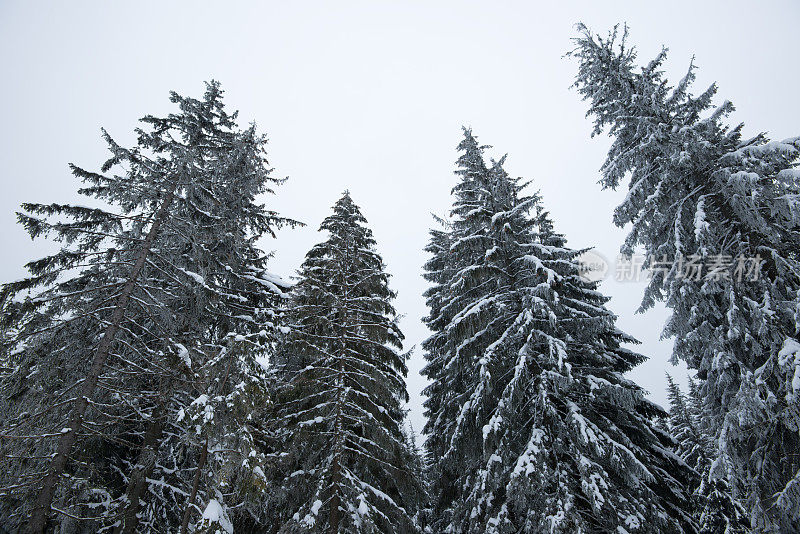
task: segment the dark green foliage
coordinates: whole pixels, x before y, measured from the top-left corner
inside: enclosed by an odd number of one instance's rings
[[[590,105],[588,114],[594,118],[594,135],[606,130],[615,139],[601,170],[603,187],[615,188],[628,181],[628,194],[613,214],[617,226],[631,225],[623,251],[629,254],[641,246],[650,259],[661,262],[643,295],[642,310],[661,300],[673,311],[663,335],[674,338],[674,358],[682,360],[699,376],[704,414],[718,439],[713,472],[729,481],[733,495],[746,506],[753,527],[774,533],[800,530],[800,382],[795,382],[800,363],[796,355],[800,293],[800,214],[798,168],[800,137],[771,142],[763,132],[749,139],[742,137],[743,124],[731,128],[724,120],[735,108],[728,100],[714,106],[717,87],[713,84],[697,96],[691,93],[695,67],[691,64],[685,77],[672,88],[663,75],[666,48],[642,68],[637,65],[636,51],[627,43],[627,27],[621,36],[616,27],[605,40],[581,26],[572,56],[580,62],[575,86]],[[690,259],[704,268],[700,275],[687,272],[685,265]]]
[[[97,207],[27,204],[19,218],[33,238],[49,236],[63,244],[62,251],[29,264],[30,278],[3,285],[3,355],[10,371],[1,377],[0,419],[4,436],[0,481],[0,523],[16,528],[29,509],[56,435],[66,426],[76,389],[81,383],[136,258],[144,254],[147,260],[135,285],[79,435],[79,442],[53,504],[75,516],[95,518],[79,523],[91,531],[114,522],[126,505],[124,494],[148,429],[157,416],[164,427],[150,479],[155,480],[142,497],[140,530],[177,528],[183,513],[200,441],[233,452],[238,466],[250,432],[240,405],[263,401],[265,375],[254,357],[267,353],[274,337],[280,290],[264,270],[266,258],[253,243],[280,226],[297,224],[257,205],[256,198],[281,181],[272,177],[264,153],[265,140],[252,125],[243,131],[236,126],[236,114],[225,112],[219,83],[210,82],[201,100],[170,94],[179,111],[162,118],[145,116],[134,148],[124,148],[103,132],[111,156],[97,173],[72,165],[73,174],[86,184],[79,192],[95,201]],[[215,409],[213,430],[195,424],[198,398],[204,395]],[[158,209],[173,192],[174,197],[150,248],[142,244]],[[202,479],[199,507],[215,496],[216,477]],[[225,497],[244,503],[229,479]]]
[[[290,314],[291,332],[277,359],[276,373],[285,384],[276,396],[277,425],[273,456],[276,486],[271,496],[275,528],[283,532],[416,532],[416,515],[424,503],[424,487],[414,466],[416,451],[409,448],[401,429],[405,415],[401,404],[408,400],[404,380],[407,354],[400,352],[403,336],[399,329],[383,261],[375,250],[375,241],[365,219],[347,192],[319,228],[328,233],[328,239],[310,249],[299,272],[300,278],[293,291]]]
[[[690,378],[688,398],[668,374],[668,394],[670,403],[669,418],[669,430],[678,442],[677,454],[700,475],[697,480],[693,499],[694,509],[693,514],[700,528],[700,534],[733,534],[749,532],[745,509],[731,497],[727,482],[723,479],[709,477],[716,449],[713,437],[703,416],[702,401],[696,382]]]
[[[644,359],[620,345],[633,340],[614,327],[615,316],[603,306],[608,299],[596,291],[596,284],[581,279],[577,252],[566,247],[536,195],[523,196],[526,184],[505,174],[502,160],[485,165],[481,147],[467,129],[460,148],[454,206],[447,226],[432,233],[425,277],[435,284],[426,294],[432,312],[426,320],[434,334],[424,343],[428,363],[423,372],[433,381],[427,389],[427,450],[433,466],[434,530],[444,532],[612,532],[620,528],[654,532],[695,529],[688,513],[688,495],[684,488],[691,474],[669,450],[672,440],[650,422],[664,412],[644,398],[643,391],[622,376]]]

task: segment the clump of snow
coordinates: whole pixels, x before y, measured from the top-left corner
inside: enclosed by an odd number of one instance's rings
[[[234,530],[233,525],[222,506],[216,499],[211,499],[205,509],[202,515],[202,520],[211,524],[216,524],[228,534],[233,534]]]
[[[484,441],[488,438],[489,434],[498,429],[503,420],[502,416],[498,413],[495,413],[487,424],[482,428]]]
[[[319,511],[323,504],[321,500],[318,499],[313,502],[309,512],[303,519],[301,523],[307,527],[312,527],[316,522],[316,517]],[[298,516],[299,515],[295,514],[295,521]]]
[[[259,355],[255,357],[255,359],[256,363],[262,367],[265,371],[269,371],[269,359],[267,356]]]
[[[246,275],[243,277],[260,284],[276,294],[282,296],[287,296],[286,291],[290,288],[292,284],[279,276],[265,271],[256,275]]]
[[[299,426],[305,426],[322,423],[324,420],[322,416],[317,416],[312,419],[307,420],[299,422]]]
[[[704,199],[702,199],[698,202],[694,220],[694,231],[696,239],[700,240],[703,234],[707,232],[710,226],[706,219],[705,209],[704,203]]]
[[[581,482],[584,493],[591,498],[593,509],[601,510],[606,500],[603,492],[608,490],[608,485],[602,476],[598,473],[590,473],[588,478],[584,478]]]
[[[778,355],[778,362],[781,367],[786,369],[791,372],[793,366],[792,393],[796,395],[800,390],[800,343],[791,338],[786,338],[783,346]]]
[[[625,520],[626,526],[633,530],[638,529],[642,523],[638,517],[634,515],[629,514]]]
[[[192,366],[191,361],[188,349],[182,344],[176,342],[175,346],[178,350],[178,356],[185,364],[190,370]]]
[[[185,269],[181,269],[182,272],[193,279],[194,281],[200,285],[205,286],[205,279],[199,274]]]
[[[253,473],[260,478],[264,480],[266,480],[266,476],[263,470],[260,466],[256,466],[253,470]]]
[[[361,527],[363,522],[363,518],[369,516],[369,506],[363,493],[358,494],[358,507],[354,508],[352,505],[348,505],[349,510],[350,509],[353,520],[356,527]]]
[[[519,476],[522,473],[529,475],[535,471],[535,466],[536,462],[534,457],[539,454],[545,435],[544,430],[535,427],[532,431],[525,451],[518,459],[512,474],[512,478]]]
[[[784,344],[778,355],[780,364],[784,365],[789,356],[796,355],[800,350],[800,344],[795,340],[791,338],[787,338],[784,342]]]
[[[533,255],[526,255],[522,259],[531,263],[532,263],[536,272],[544,272],[547,277],[547,284],[552,286],[556,277],[556,273],[551,269],[545,266],[541,260],[537,256]]]
[[[202,394],[196,398],[191,404],[194,405],[198,405],[203,406],[207,404],[209,400],[208,396],[206,394]]]

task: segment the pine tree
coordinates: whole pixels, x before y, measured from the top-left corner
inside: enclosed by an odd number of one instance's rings
[[[797,166],[800,138],[770,142],[764,133],[744,140],[741,125],[730,127],[723,121],[735,109],[728,100],[714,108],[715,84],[696,96],[689,91],[695,78],[695,64],[673,89],[660,70],[667,56],[664,49],[645,67],[636,68],[636,51],[627,44],[627,27],[621,39],[616,28],[607,39],[596,37],[583,26],[572,55],[580,63],[575,85],[590,105],[595,135],[607,128],[614,141],[602,169],[602,186],[615,188],[628,179],[628,195],[613,215],[617,226],[632,225],[622,252],[629,254],[638,246],[643,246],[654,274],[643,297],[642,311],[661,299],[673,311],[663,335],[675,338],[673,358],[685,361],[699,378],[705,412],[719,440],[711,475],[717,479],[728,477],[734,495],[746,505],[753,528],[784,532],[800,530],[800,389],[798,361],[792,353],[800,327],[800,278],[797,252],[800,248],[800,216]]]
[[[416,513],[414,517],[414,522],[417,526],[420,532],[428,533],[431,532],[429,528],[432,517],[432,511],[430,507],[430,492],[429,467],[425,455],[418,442],[418,435],[409,421],[408,429],[404,429],[406,448],[409,453],[408,459],[406,463],[409,470],[412,474],[413,479],[419,484],[417,491],[417,500]]]
[[[7,525],[16,530],[31,512],[30,532],[43,532],[52,507],[63,520],[93,531],[117,522],[117,532],[178,527],[188,493],[180,484],[181,474],[199,470],[189,455],[177,455],[175,436],[186,435],[180,416],[211,383],[217,400],[227,400],[229,408],[261,379],[253,359],[268,350],[274,335],[276,287],[264,269],[266,257],[255,248],[255,240],[281,226],[296,224],[255,203],[255,197],[281,181],[272,177],[264,155],[265,138],[252,127],[240,131],[234,114],[225,112],[219,83],[210,82],[201,100],[170,94],[179,111],[164,118],[145,116],[135,148],[123,148],[104,132],[111,156],[98,173],[72,166],[73,174],[88,184],[78,192],[97,201],[98,207],[26,204],[19,218],[33,238],[50,235],[65,245],[58,253],[27,264],[31,277],[3,286],[3,350],[11,370],[3,379],[0,406],[3,417],[2,509]],[[215,435],[224,435],[246,424],[240,416],[216,425]],[[233,343],[249,344],[248,351],[234,350]],[[59,452],[49,461],[57,438]]]
[[[424,490],[413,469],[414,451],[409,450],[401,428],[405,415],[401,404],[408,400],[404,381],[407,354],[400,352],[403,336],[399,329],[386,274],[373,237],[359,209],[346,191],[319,229],[328,233],[328,239],[312,248],[306,256],[293,292],[289,314],[290,332],[276,370],[284,384],[275,397],[278,428],[272,450],[274,480],[280,482],[270,493],[274,529],[283,532],[416,532],[415,519]]]
[[[452,285],[455,277],[463,269],[468,276],[485,254],[479,247],[469,249],[469,235],[475,235],[478,240],[481,228],[469,229],[465,215],[473,212],[480,213],[479,200],[487,172],[482,154],[483,149],[469,131],[465,131],[465,136],[457,149],[462,152],[457,162],[461,179],[454,190],[458,192],[457,202],[451,215],[460,218],[449,220],[437,219],[442,229],[432,229],[430,241],[425,250],[432,256],[425,266],[425,278],[434,285],[425,292],[430,313],[424,320],[433,334],[422,343],[427,363],[423,371],[431,383],[424,389],[427,423],[422,431],[427,435],[425,445],[431,470],[434,524],[433,531],[444,532],[456,519],[454,506],[463,491],[459,479],[464,473],[475,470],[481,448],[478,441],[463,445],[458,451],[452,447],[453,437],[460,431],[455,427],[465,420],[459,413],[477,384],[472,354],[458,348],[448,333],[451,324],[461,310],[467,309],[467,305],[455,299],[465,300],[471,296],[478,303],[485,291],[463,287],[454,295]],[[456,250],[458,236],[465,236],[461,250]],[[475,429],[463,433],[468,436],[476,436]],[[466,284],[468,278],[464,275],[462,284]]]
[[[667,377],[667,393],[670,404],[668,424],[671,433],[678,443],[677,452],[686,463],[699,472],[703,472],[706,468],[705,464],[709,463],[710,458],[708,454],[710,442],[707,435],[703,432],[701,425],[702,415],[692,397],[689,401],[669,374]],[[692,391],[696,391],[696,386],[692,386]]]
[[[677,454],[700,475],[694,490],[694,509],[693,514],[699,526],[699,534],[731,534],[748,532],[745,510],[731,497],[727,483],[723,480],[710,478],[710,469],[715,450],[713,437],[703,419],[702,402],[696,382],[690,378],[689,385],[689,398],[682,392],[671,376],[667,375],[668,385],[667,391],[670,403],[669,418],[669,430],[678,442]]]
[[[434,333],[424,344],[428,366],[423,370],[433,383],[427,390],[427,452],[432,461],[437,532],[656,532],[682,529],[693,531],[685,486],[691,474],[670,451],[671,439],[651,422],[664,411],[645,399],[643,391],[622,376],[644,358],[622,347],[621,343],[635,341],[614,327],[615,316],[603,306],[608,299],[596,291],[596,284],[581,279],[577,256],[582,252],[566,248],[564,237],[556,233],[538,195],[524,196],[525,182],[510,178],[503,169],[504,159],[484,164],[483,149],[469,130],[465,130],[449,227],[434,233],[428,250],[435,254],[428,264],[426,277],[435,284],[427,294],[432,314],[425,320]]]

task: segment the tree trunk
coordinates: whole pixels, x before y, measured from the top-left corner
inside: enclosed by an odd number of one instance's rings
[[[340,469],[339,458],[336,457],[331,468],[331,482],[332,494],[329,503],[330,508],[329,519],[329,534],[338,534],[339,530],[339,525],[341,520],[340,505],[340,498],[338,488],[339,483],[341,479],[341,473]]]
[[[124,285],[108,325],[98,346],[89,371],[81,387],[73,408],[69,425],[59,437],[56,454],[54,455],[31,514],[28,529],[29,534],[44,534],[53,499],[59,480],[63,473],[76,441],[78,430],[82,427],[89,400],[94,394],[98,380],[104,368],[113,341],[122,323],[129,299],[135,287],[156,236],[174,198],[177,187],[177,177],[170,184],[170,190],[153,217],[153,223],[137,255],[136,261],[125,285]]]
[[[184,513],[180,530],[180,534],[186,534],[191,513],[191,512],[195,505],[195,501],[199,486],[199,484],[205,464],[207,460],[208,450],[208,438],[206,437],[198,463],[197,470],[194,477],[191,493]]]
[[[155,466],[159,444],[163,431],[164,424],[165,400],[155,410],[148,426],[139,456],[130,478],[126,492],[127,504],[120,523],[114,530],[114,534],[134,534],[139,522],[138,512],[141,498],[147,488],[147,479],[152,473]]]
[[[344,373],[344,357],[347,347],[347,325],[349,317],[349,311],[348,270],[350,266],[350,246],[347,242],[345,249],[345,265],[342,271],[343,302],[340,306],[339,313],[341,332],[340,342],[341,346],[341,353],[338,359],[338,377],[337,408],[335,424],[335,444],[333,454],[333,460],[331,468],[331,495],[329,503],[329,534],[338,534],[341,520],[339,485],[341,480],[341,465],[344,441],[344,435],[342,407],[345,400]]]

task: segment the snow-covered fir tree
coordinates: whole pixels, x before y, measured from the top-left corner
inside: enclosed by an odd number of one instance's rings
[[[557,532],[641,532],[694,531],[687,488],[692,472],[670,450],[674,441],[651,421],[665,412],[645,398],[643,390],[622,376],[645,358],[620,345],[635,341],[615,328],[615,317],[604,305],[607,300],[592,283],[580,278],[579,252],[566,247],[564,238],[556,232],[537,195],[524,195],[525,183],[507,176],[502,160],[485,164],[482,147],[466,128],[457,164],[459,180],[453,191],[455,200],[447,226],[433,232],[428,251],[434,255],[426,265],[426,277],[434,286],[426,293],[431,312],[426,321],[433,334],[424,344],[428,364],[423,371],[430,379],[425,406],[429,420],[425,429],[434,497],[434,531],[454,533]]]
[[[422,444],[419,442],[417,433],[409,421],[407,428],[404,426],[404,434],[406,438],[406,448],[410,453],[407,462],[408,469],[412,474],[413,479],[422,486],[418,491],[418,497],[415,512],[414,521],[418,528],[417,530],[424,533],[430,534],[430,527],[432,516],[432,511],[430,507],[430,491],[429,468]]]
[[[416,533],[415,516],[423,504],[424,484],[417,477],[413,456],[402,430],[405,413],[401,404],[407,400],[405,382],[407,355],[401,351],[403,336],[397,325],[398,318],[391,303],[395,295],[388,285],[389,278],[362,213],[347,192],[333,206],[333,213],[323,221],[320,230],[328,233],[328,238],[308,251],[293,292],[289,314],[290,334],[276,362],[276,372],[283,382],[275,397],[277,426],[271,448],[272,469],[268,476],[276,482],[267,492],[268,506],[273,510],[272,529],[281,532]]]
[[[690,378],[688,396],[682,392],[671,376],[667,375],[668,385],[667,389],[670,405],[668,422],[669,430],[678,443],[677,454],[700,475],[694,493],[693,503],[694,509],[693,514],[699,526],[699,534],[729,534],[744,533],[749,531],[745,512],[741,505],[732,498],[727,483],[723,480],[708,478],[715,450],[714,437],[703,417],[702,402],[696,382]]]
[[[692,62],[685,77],[671,88],[662,71],[666,49],[643,67],[637,67],[635,50],[615,28],[605,40],[582,26],[572,55],[580,62],[575,85],[590,105],[588,114],[594,117],[594,135],[607,130],[614,140],[602,169],[602,186],[616,188],[627,181],[629,193],[613,214],[617,226],[632,225],[622,252],[629,254],[642,246],[654,274],[644,294],[642,310],[661,300],[673,311],[663,335],[675,338],[673,355],[697,372],[705,411],[718,442],[711,478],[729,480],[734,496],[746,506],[752,526],[763,531],[800,531],[800,360],[797,339],[800,326],[800,204],[798,200],[800,137],[771,142],[763,132],[747,139],[742,136],[742,124],[731,128],[724,120],[735,109],[728,100],[715,107],[716,84],[694,96],[691,91],[696,69]]]
[[[278,303],[287,285],[265,271],[266,257],[255,246],[255,240],[291,222],[255,201],[277,183],[265,158],[265,138],[252,125],[242,131],[224,107],[219,83],[210,82],[201,100],[170,94],[179,111],[162,118],[145,116],[134,148],[123,148],[104,132],[111,156],[98,173],[72,166],[73,173],[87,184],[79,193],[96,200],[96,207],[53,204],[26,204],[19,218],[32,237],[51,236],[64,245],[58,253],[27,264],[31,277],[3,286],[3,351],[9,371],[2,377],[2,469],[0,486],[2,525],[15,531],[33,514],[28,530],[42,532],[48,519],[64,531],[91,532],[113,528],[117,532],[177,532],[183,520],[192,525],[204,519],[193,511],[215,502],[225,516],[259,513],[249,488],[265,483],[252,437],[256,423],[251,421],[252,405],[264,403],[265,375],[257,359],[264,357],[275,337]]]

